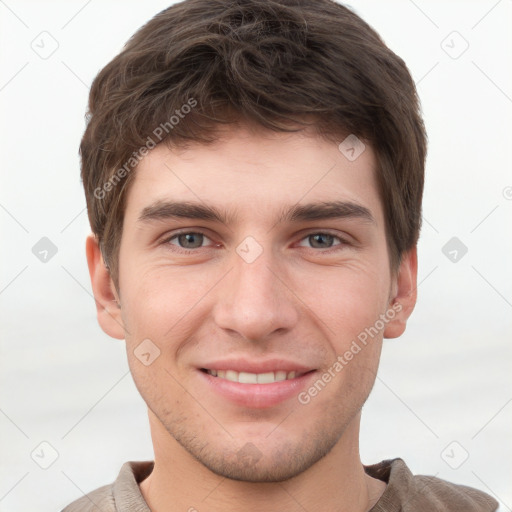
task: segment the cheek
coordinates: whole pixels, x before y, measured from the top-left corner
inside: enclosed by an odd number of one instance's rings
[[[151,340],[166,357],[161,360],[173,358],[184,344],[189,344],[197,330],[208,314],[208,296],[218,279],[218,273],[191,271],[191,269],[166,268],[162,267],[140,269],[129,274],[126,268],[127,276],[124,280],[122,311],[124,324],[126,328],[126,340],[128,356],[133,358],[133,352],[146,339]],[[138,369],[137,360],[133,368]]]
[[[142,267],[130,269],[126,268],[123,283],[123,307],[127,322],[135,329],[139,330],[157,331],[161,328],[167,329],[190,309],[197,300],[196,295],[201,292],[199,280],[190,271],[170,268],[148,268]]]
[[[331,269],[327,272],[318,272],[308,280],[303,280],[300,288],[300,297],[320,321],[327,338],[333,340],[334,348],[341,350],[346,344],[366,328],[373,326],[376,320],[385,309],[387,305],[389,282],[381,277],[382,275],[368,268],[361,268],[357,269],[346,267]]]
[[[172,268],[167,264],[149,265],[127,258],[121,278],[123,320],[128,331],[127,342],[133,347],[148,337],[163,346],[163,340],[168,348],[172,340],[187,340],[211,315],[216,302],[226,296],[221,277],[226,273],[226,268],[207,264]],[[291,267],[282,277],[294,294],[282,294],[299,312],[299,321],[305,329],[313,328],[321,331],[336,353],[344,351],[346,346],[366,328],[371,327],[386,307],[389,290],[389,278],[385,267],[386,261],[357,260],[353,258],[338,265],[321,265],[307,264],[297,267]]]

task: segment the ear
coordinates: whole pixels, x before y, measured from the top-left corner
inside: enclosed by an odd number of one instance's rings
[[[125,339],[125,334],[118,297],[113,281],[103,259],[97,238],[92,234],[87,237],[86,244],[86,252],[87,260],[93,293],[96,305],[98,322],[103,331],[110,336],[117,339]]]
[[[402,335],[405,330],[407,321],[415,306],[417,297],[417,248],[416,247],[403,254],[399,268],[394,280],[389,305],[389,311],[394,309],[395,315],[388,322],[384,331],[384,338],[396,338]]]

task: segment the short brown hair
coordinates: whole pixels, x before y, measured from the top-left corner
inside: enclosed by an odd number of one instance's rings
[[[184,0],[159,13],[136,32],[118,55],[99,72],[91,87],[87,117],[88,123],[80,145],[81,169],[91,227],[96,235],[115,284],[118,289],[118,256],[123,224],[126,193],[135,173],[130,171],[155,143],[164,141],[171,146],[194,141],[207,144],[216,141],[216,128],[225,123],[248,122],[275,131],[295,131],[309,125],[321,136],[339,143],[341,134],[352,134],[372,145],[377,157],[379,190],[385,211],[387,239],[392,267],[396,269],[403,253],[416,245],[419,236],[427,140],[415,85],[403,60],[390,50],[376,32],[350,9],[331,0]]]

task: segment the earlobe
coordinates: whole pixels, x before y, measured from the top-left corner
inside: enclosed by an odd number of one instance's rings
[[[396,338],[402,335],[405,330],[407,321],[415,306],[417,297],[417,247],[414,248],[403,254],[396,278],[393,295],[390,299],[388,312],[394,311],[393,318],[389,314],[390,319],[384,331],[384,338]]]
[[[98,322],[103,331],[110,336],[117,339],[125,339],[125,333],[116,291],[111,278],[110,273],[105,264],[99,246],[97,238],[92,234],[87,237],[86,244],[86,252],[87,260],[93,293],[96,305]]]

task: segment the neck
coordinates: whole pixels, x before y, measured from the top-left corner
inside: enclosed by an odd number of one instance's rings
[[[300,475],[282,482],[254,483],[231,480],[214,474],[193,457],[168,433],[160,422],[150,411],[149,416],[155,456],[154,470],[140,485],[142,495],[153,512],[170,512],[175,510],[221,512],[227,512],[243,510],[250,512],[263,510],[284,512],[300,510],[320,510],[336,512],[368,512],[383,493],[386,484],[367,475],[360,460],[359,451],[359,430],[360,414],[349,424],[338,442],[328,454]]]

